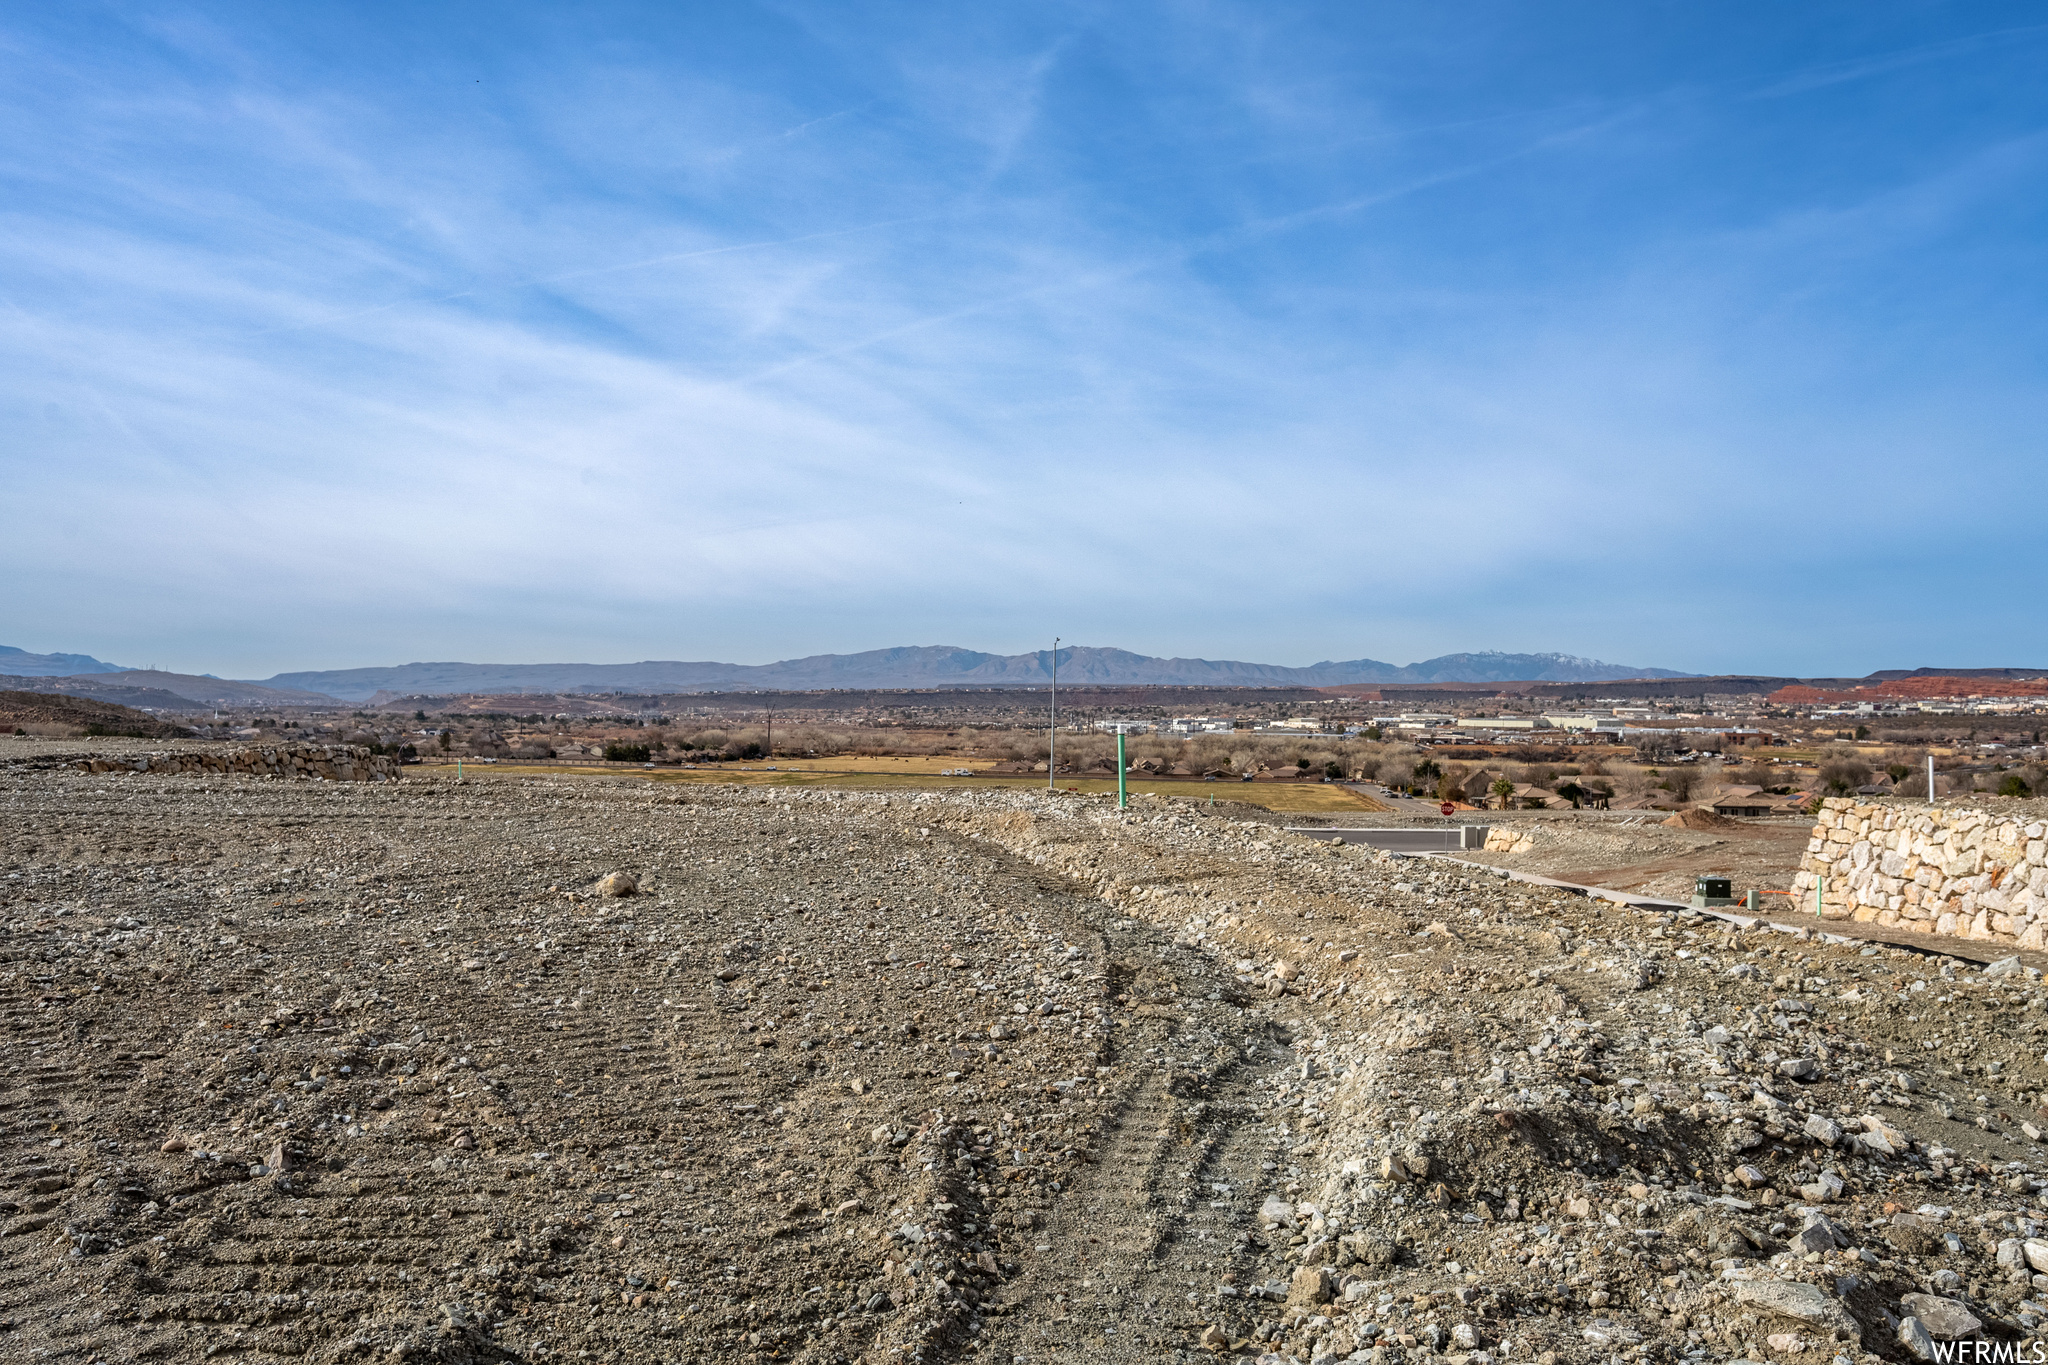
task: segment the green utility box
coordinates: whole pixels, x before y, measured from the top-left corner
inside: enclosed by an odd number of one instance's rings
[[[1732,879],[1727,877],[1701,876],[1696,878],[1695,891],[1690,903],[1693,908],[1704,908],[1729,906],[1736,903],[1732,893]]]

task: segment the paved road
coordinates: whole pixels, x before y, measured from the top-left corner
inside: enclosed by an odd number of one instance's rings
[[[1369,797],[1400,815],[1441,817],[1440,802],[1420,800],[1393,794],[1376,784],[1354,783],[1346,785],[1351,789]],[[1475,812],[1461,812],[1468,816]]]

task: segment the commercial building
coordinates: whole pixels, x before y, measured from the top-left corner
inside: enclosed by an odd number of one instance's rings
[[[1626,727],[1626,722],[1622,718],[1607,714],[1590,714],[1566,713],[1562,714],[1547,714],[1542,718],[1555,728],[1570,731],[1586,731],[1610,733],[1618,736]]]

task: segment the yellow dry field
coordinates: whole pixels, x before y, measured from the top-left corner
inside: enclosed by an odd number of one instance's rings
[[[1046,790],[1045,777],[950,778],[937,775],[940,768],[964,766],[959,761],[912,759],[909,764],[931,763],[928,770],[852,769],[854,763],[887,764],[890,760],[824,760],[833,766],[800,769],[779,760],[775,772],[762,765],[716,769],[639,768],[467,763],[461,766],[464,778],[609,776],[641,779],[672,784],[797,786],[865,790],[970,790],[994,787]],[[1387,811],[1387,806],[1340,785],[1315,783],[1173,782],[1129,781],[1128,792],[1195,802],[1239,802],[1279,812],[1353,815]],[[1095,795],[1115,795],[1115,779],[1062,778],[1057,789]],[[453,776],[455,764],[425,764],[436,776]]]
[[[824,758],[777,758],[772,762],[777,771],[846,773],[915,774],[937,775],[940,771],[965,767],[979,769],[986,763],[957,756],[863,757],[853,756],[837,756]],[[744,769],[750,774],[760,774],[770,765],[764,761],[743,764],[729,764],[706,767],[705,771],[717,773],[736,772]]]

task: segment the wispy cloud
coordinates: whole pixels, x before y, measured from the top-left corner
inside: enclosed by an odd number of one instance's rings
[[[0,45],[0,450],[22,505],[88,512],[18,518],[1,545],[1,637],[241,674],[412,657],[771,657],[914,640],[1010,649],[1046,625],[1153,652],[1274,658],[1420,657],[1462,647],[1553,648],[1677,667],[1852,667],[1881,664],[1851,603],[1918,600],[1928,527],[1890,544],[1896,482],[1938,458],[1940,498],[1914,500],[1938,543],[2048,546],[2004,491],[2032,477],[2041,381],[1985,357],[2038,351],[2039,91],[1883,123],[1858,103],[1845,130],[1752,94],[1801,64],[1717,48],[1696,63],[1657,42],[1659,69],[1538,62],[1551,35],[1508,22],[1475,46],[1435,19],[1350,29],[1316,12],[1071,9],[986,12],[959,30],[799,9],[625,35],[552,11],[509,10],[503,41],[459,31],[225,23],[199,10],[109,32],[16,18]],[[1804,67],[1822,103],[1883,87],[1897,44]],[[2005,615],[1943,609],[1941,651],[1958,658],[1994,618],[2015,650]],[[1987,61],[1995,43],[1929,34],[1942,61]],[[384,45],[432,55],[394,71]]]
[[[1833,86],[1887,76],[1911,67],[1971,57],[1990,44],[2037,44],[2048,37],[2048,24],[2030,24],[1993,29],[1887,51],[1806,65],[1794,69],[1746,79],[1748,99],[1776,99],[1816,92]]]

